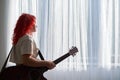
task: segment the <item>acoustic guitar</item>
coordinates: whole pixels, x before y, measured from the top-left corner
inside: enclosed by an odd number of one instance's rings
[[[13,66],[5,68],[0,74],[0,80],[48,80],[43,76],[44,72],[45,72],[49,70],[47,67],[39,67],[33,68],[35,67],[30,67],[22,65],[18,66]],[[57,64],[65,59],[71,55],[75,56],[73,55],[77,54],[75,53],[79,51],[78,50],[77,47],[72,47],[69,51],[69,52],[63,55],[57,59],[53,61],[56,65]]]

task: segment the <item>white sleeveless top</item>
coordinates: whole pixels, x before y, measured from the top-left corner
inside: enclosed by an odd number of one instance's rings
[[[32,54],[32,56],[36,58],[38,54],[38,48],[36,46],[35,42],[31,36],[29,35],[25,35],[19,39],[17,43],[13,48],[11,52],[10,61],[11,62],[18,64],[22,64],[22,55],[27,54]]]

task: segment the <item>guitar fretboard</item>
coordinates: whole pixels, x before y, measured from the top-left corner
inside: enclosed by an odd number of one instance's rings
[[[53,61],[56,65],[57,64],[71,55],[69,53],[68,54],[67,52],[66,54]]]

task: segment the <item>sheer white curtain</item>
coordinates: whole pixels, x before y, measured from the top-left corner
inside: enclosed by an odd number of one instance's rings
[[[37,19],[37,23],[38,27],[37,29],[37,33],[35,37],[38,46],[43,54],[44,58],[48,60],[54,60],[66,53],[67,53],[72,46],[76,46],[77,47],[79,51],[76,55],[75,57],[71,57],[71,56],[60,63],[56,66],[56,68],[45,73],[45,75],[48,79],[49,80],[119,80],[120,78],[120,46],[120,32],[119,30],[120,26],[119,21],[120,23],[120,1],[118,0],[19,0],[13,1],[15,0],[11,0],[11,6],[13,10],[9,11],[11,12],[11,16],[14,15],[10,20],[12,24],[10,25],[13,26],[15,21],[21,13],[25,12],[30,13],[35,15]],[[10,27],[10,29],[12,28],[14,27]]]
[[[100,40],[100,46],[99,50],[100,49],[99,53],[100,57],[100,63],[102,66],[103,67],[110,68],[115,67],[115,68],[120,66],[120,41],[119,42],[120,36],[120,23],[119,25],[120,19],[120,15],[119,17],[120,11],[120,1],[118,0],[101,0],[101,5],[100,20],[100,34],[101,32],[100,36],[101,40],[100,38],[101,42]]]
[[[41,15],[40,18],[41,18],[40,31],[41,32],[39,36],[40,36],[40,48],[43,53],[46,53],[44,54],[47,60],[48,59],[55,59],[61,55],[62,55],[68,52],[69,49],[73,46],[77,46],[79,50],[79,51],[75,57],[73,58],[71,57],[62,62],[63,63],[57,64],[60,65],[56,68],[62,70],[85,70],[87,65],[88,48],[87,43],[87,34],[88,16],[85,16],[88,14],[87,3],[88,3],[87,0],[81,1],[74,0],[76,1],[70,0],[60,0],[56,1],[54,0],[48,1],[50,0],[45,0],[43,1],[42,2],[41,7],[43,7],[40,12],[41,12],[41,14],[39,13]],[[64,64],[64,68],[63,66]],[[80,5],[82,6],[79,6]]]

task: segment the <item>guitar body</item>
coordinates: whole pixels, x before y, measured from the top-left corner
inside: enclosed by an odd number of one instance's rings
[[[47,80],[43,75],[44,72],[48,70],[48,68],[46,67],[35,68],[31,67],[21,66],[10,66],[12,67],[8,67],[3,70],[0,74],[0,80]]]

